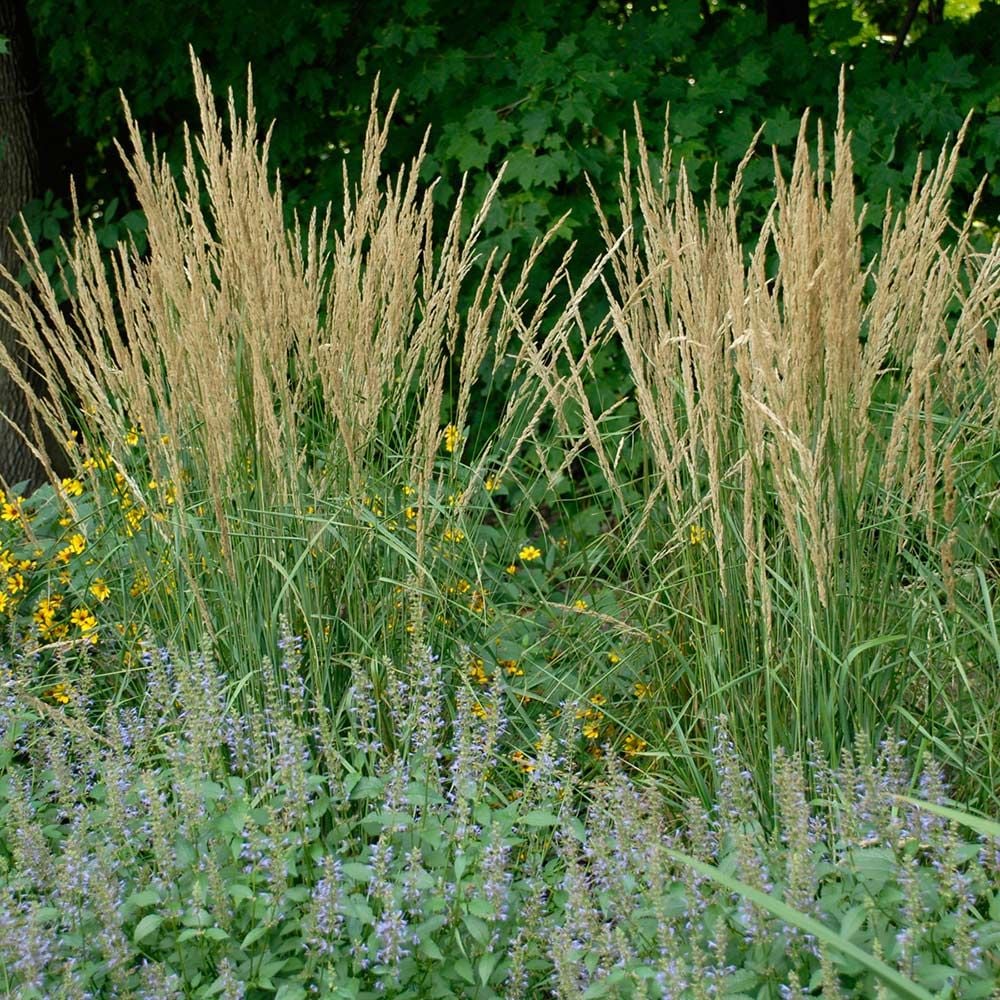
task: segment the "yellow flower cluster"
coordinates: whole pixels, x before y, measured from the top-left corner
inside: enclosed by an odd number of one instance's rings
[[[445,450],[449,453],[453,453],[461,440],[461,433],[458,427],[449,423],[444,430],[444,438]]]

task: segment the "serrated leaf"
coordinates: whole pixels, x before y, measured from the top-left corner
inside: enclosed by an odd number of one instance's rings
[[[454,963],[453,967],[456,973],[465,981],[470,985],[476,986],[476,979],[471,964],[466,958],[461,958]]]
[[[481,984],[486,986],[501,957],[500,953],[491,953],[481,957],[477,966],[477,970]]]
[[[544,827],[557,826],[559,823],[559,818],[552,813],[544,810],[531,810],[521,818],[521,822],[525,825],[532,827]]]
[[[257,941],[267,933],[268,928],[262,925],[252,929],[244,938],[241,943],[241,949],[245,950]]]
[[[352,879],[359,882],[367,882],[371,879],[372,873],[371,866],[358,862],[348,862],[343,864],[341,870],[343,874]]]
[[[163,922],[163,916],[159,914],[148,914],[139,921],[133,933],[133,942],[137,943],[154,934]]]
[[[158,904],[160,901],[160,893],[154,889],[147,889],[132,894],[126,901],[126,905],[131,905],[137,908]]]
[[[462,917],[462,922],[468,931],[471,937],[478,943],[484,946],[488,945],[490,938],[490,933],[489,926],[480,918],[466,912]]]

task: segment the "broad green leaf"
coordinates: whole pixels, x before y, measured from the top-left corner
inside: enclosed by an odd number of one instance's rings
[[[137,943],[154,934],[163,922],[163,916],[156,914],[148,914],[140,920],[133,933],[133,942]]]

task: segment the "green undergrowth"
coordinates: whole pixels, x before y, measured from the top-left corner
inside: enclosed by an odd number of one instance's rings
[[[462,687],[451,705],[443,683],[461,651],[438,656],[414,634],[406,661],[385,664],[382,690],[361,665],[334,713],[307,700],[300,639],[284,633],[279,663],[263,666],[265,703],[244,715],[208,649],[188,658],[142,642],[149,683],[143,704],[97,707],[80,693],[61,704],[33,696],[31,656],[4,663],[0,734],[0,985],[9,997],[332,997],[622,997],[991,996],[998,985],[1000,826],[952,809],[939,765],[930,759],[912,776],[895,741],[845,754],[839,768],[775,751],[773,810],[763,810],[759,790],[736,754],[722,719],[713,728],[711,810],[695,800],[675,811],[612,754],[599,776],[584,777],[575,763],[583,719],[570,702],[514,766],[505,685],[498,681],[482,696]]]

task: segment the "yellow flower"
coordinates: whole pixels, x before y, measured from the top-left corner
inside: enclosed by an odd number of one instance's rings
[[[587,610],[587,602],[581,599],[577,599],[574,603],[573,608],[579,611]]]
[[[103,578],[99,578],[94,581],[89,590],[97,600],[103,602],[110,596],[110,589]]]
[[[485,670],[484,661],[480,658],[476,657],[470,662],[469,671],[470,677],[482,686],[488,685],[490,677]]]
[[[542,553],[540,549],[533,545],[525,545],[519,552],[519,557],[522,561],[527,562],[533,561],[538,559],[541,557]]]
[[[449,527],[445,529],[443,536],[444,540],[455,543],[459,543],[464,540],[465,536],[464,532],[459,529],[453,529]]]
[[[8,594],[4,592],[0,591],[0,613],[6,612],[11,600]]]
[[[473,715],[477,718],[484,720],[488,717],[489,713],[486,707],[480,702],[476,701],[471,710]]]
[[[140,436],[140,431],[134,426],[124,435],[124,443],[129,447],[134,447],[139,444]]]
[[[606,699],[604,695],[599,692],[591,696],[589,700],[591,704],[596,706],[600,706],[606,703]]]
[[[71,614],[70,619],[71,623],[78,627],[83,634],[87,634],[97,627],[97,619],[89,610],[84,607],[76,608]]]
[[[128,508],[126,512],[126,533],[130,538],[139,531],[146,513],[145,508],[138,506]]]
[[[445,448],[448,453],[453,453],[461,438],[461,433],[458,427],[449,423],[444,429]]]
[[[624,752],[626,756],[631,757],[635,756],[641,753],[647,748],[647,742],[633,734],[629,734],[624,741]]]
[[[402,485],[401,490],[402,494],[407,497],[414,495],[416,491],[414,487],[407,485]]]
[[[706,529],[696,524],[691,524],[689,536],[691,546],[696,547],[702,545],[707,538],[708,534]]]
[[[0,550],[0,573],[6,573],[16,565],[16,561],[12,553],[7,549]]]
[[[65,547],[56,554],[55,559],[58,563],[67,564],[74,553],[70,547]]]
[[[0,512],[0,520],[11,522],[19,519],[21,512],[21,508],[23,504],[23,498],[17,498],[14,503],[6,502],[3,503],[2,512]]]
[[[517,570],[517,566],[514,564],[509,564],[505,569],[506,573],[512,576],[516,574]]]
[[[68,546],[74,554],[80,554],[86,549],[86,540],[84,536],[78,533],[71,536],[68,542]]]
[[[592,721],[586,721],[582,728],[582,733],[585,738],[589,740],[597,740],[600,735],[600,728],[598,724]]]
[[[25,580],[21,572],[16,572],[7,577],[6,582],[7,589],[12,596],[25,589]]]
[[[510,676],[515,676],[519,677],[524,675],[524,671],[515,660],[509,659],[502,659],[497,662],[505,671]]]
[[[525,773],[530,773],[535,767],[534,762],[520,750],[516,750],[511,754],[511,758],[520,768]]]
[[[484,483],[484,487],[487,491],[491,492],[497,489],[500,485],[500,480],[493,476],[488,476]]]
[[[77,478],[62,478],[61,483],[63,491],[70,496],[81,496],[84,488],[82,483]]]
[[[637,699],[643,699],[649,696],[652,690],[651,685],[641,682],[636,682],[633,690]]]
[[[130,588],[129,592],[132,597],[137,597],[147,592],[151,586],[151,581],[149,575],[143,570],[137,574]]]
[[[71,700],[73,692],[70,686],[67,683],[61,682],[44,692],[44,696],[62,705],[68,704]]]
[[[608,653],[608,660],[611,665],[618,664],[622,658],[615,652],[613,651]]]

